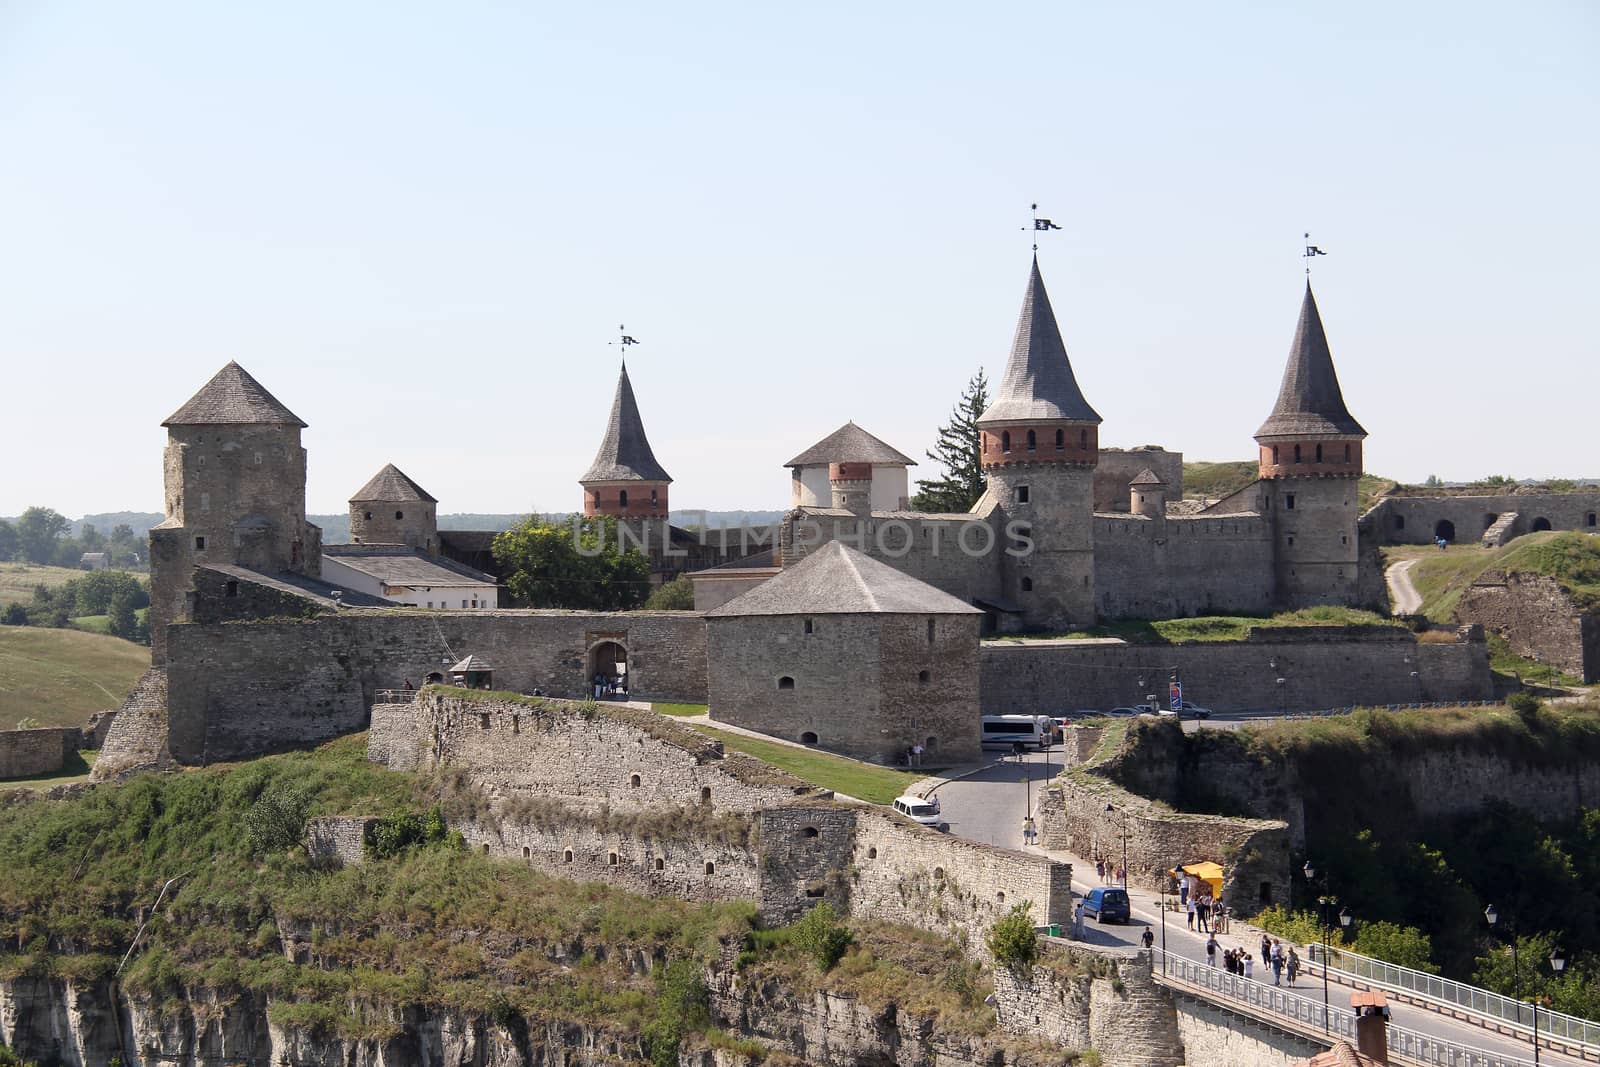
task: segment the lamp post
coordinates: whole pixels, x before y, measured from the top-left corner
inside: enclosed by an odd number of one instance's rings
[[[1320,923],[1322,931],[1322,956],[1321,961],[1324,983],[1324,1032],[1331,1032],[1329,982],[1331,921],[1328,916],[1331,908],[1339,903],[1337,898],[1332,896],[1329,890],[1329,874],[1324,870],[1322,880],[1323,893],[1318,897]],[[1337,916],[1341,928],[1348,929],[1354,919],[1347,908],[1341,908]],[[1309,885],[1316,879],[1316,869],[1308,859],[1302,869]]]
[[[1161,934],[1163,973],[1167,973],[1167,968],[1166,905],[1165,901],[1166,885],[1168,880],[1172,878],[1172,869],[1170,865],[1163,873],[1160,884],[1161,895],[1160,906]]]
[[[1123,874],[1122,883],[1125,889],[1128,884],[1127,849],[1128,834],[1127,829],[1127,823],[1128,817],[1126,811],[1121,811],[1122,821],[1122,862],[1121,867]],[[1118,809],[1108,802],[1104,810],[1108,813],[1117,813]]]
[[[1508,916],[1507,923],[1507,938],[1512,948],[1514,995],[1517,1005],[1517,1021],[1520,1025],[1520,1010],[1522,1002],[1520,983],[1520,971],[1518,947],[1514,927]],[[1538,1001],[1536,995],[1532,1003],[1534,1062],[1536,1066],[1540,1063],[1540,1048],[1538,1032]],[[1567,959],[1564,949],[1558,946],[1552,950],[1549,961],[1553,971],[1558,975],[1563,971]],[[1496,927],[1500,916],[1494,905],[1490,904],[1485,910],[1484,914],[1486,921],[1492,930]]]

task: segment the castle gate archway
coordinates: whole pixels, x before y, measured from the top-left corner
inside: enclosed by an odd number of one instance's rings
[[[593,688],[597,676],[610,691],[601,693],[603,697],[628,700],[632,689],[628,668],[628,651],[622,640],[617,638],[607,638],[592,643],[587,653],[585,678],[590,687],[589,695],[594,696]]]
[[[1533,521],[1531,528],[1533,532],[1548,531],[1552,529],[1552,524],[1548,518],[1540,516]]]
[[[1452,521],[1447,519],[1441,519],[1436,524],[1434,530],[1434,535],[1436,539],[1442,538],[1447,541],[1454,542],[1456,535],[1455,527]]]

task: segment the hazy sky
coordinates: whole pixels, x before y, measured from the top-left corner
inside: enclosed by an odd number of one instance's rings
[[[443,512],[574,509],[615,388],[618,323],[643,342],[628,357],[645,422],[678,507],[765,508],[787,504],[785,460],[850,418],[919,459],[972,371],[1001,372],[1026,282],[1029,202],[1064,228],[1046,239],[1041,263],[1077,374],[1110,446],[1159,443],[1197,459],[1245,459],[1275,395],[1301,298],[1301,232],[1328,251],[1314,281],[1349,407],[1369,431],[1368,469],[1403,479],[1600,474],[1596,435],[1600,9],[1588,2],[1259,4],[750,4],[85,3],[0,2],[0,348],[5,393],[0,515],[41,503],[65,512],[160,509],[162,421],[229,359],[237,359],[309,424],[309,510],[332,511],[389,460],[439,497]]]

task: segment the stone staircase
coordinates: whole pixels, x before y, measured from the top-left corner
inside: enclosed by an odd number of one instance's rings
[[[1503,546],[1513,538],[1513,529],[1519,514],[1515,512],[1508,512],[1500,515],[1484,532],[1481,539],[1481,544],[1485,547],[1495,548]]]

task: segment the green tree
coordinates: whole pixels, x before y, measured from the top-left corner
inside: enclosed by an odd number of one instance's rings
[[[953,513],[968,511],[983,494],[985,487],[981,453],[981,434],[976,422],[988,406],[989,396],[985,373],[981,368],[969,381],[952,413],[950,422],[939,428],[936,444],[926,455],[944,468],[942,477],[917,481],[918,492],[910,501],[911,508],[919,511]]]
[[[790,927],[792,943],[815,960],[821,970],[826,971],[832,968],[844,954],[853,940],[849,931],[839,923],[837,913],[831,904],[825,901],[815,906]]]
[[[85,523],[77,539],[83,552],[94,552],[103,551],[106,546],[106,538],[101,535],[93,524]]]
[[[15,558],[20,548],[20,540],[16,529],[11,523],[0,519],[0,561],[8,561]]]
[[[567,522],[554,522],[534,515],[517,527],[497,535],[493,547],[494,556],[504,569],[505,581],[516,606],[592,610],[626,610],[641,607],[649,593],[649,558],[631,544],[621,545],[617,520],[611,517],[581,518],[573,515]]]
[[[986,943],[997,964],[1007,967],[1020,969],[1030,967],[1036,962],[1039,952],[1037,932],[1031,914],[1031,901],[1012,906],[1008,912],[991,926],[986,936]]]
[[[694,595],[693,584],[687,576],[679,575],[651,592],[644,605],[647,610],[694,610]]]
[[[297,783],[277,782],[264,789],[247,812],[245,818],[246,834],[252,854],[260,854],[283,851],[299,843],[303,838],[312,795]]]
[[[109,614],[108,631],[113,636],[132,641],[138,638],[138,619],[133,597],[129,593],[122,591],[113,596],[109,605]]]
[[[1401,966],[1431,973],[1438,973],[1439,967],[1433,963],[1431,938],[1416,928],[1383,921],[1361,923],[1357,929],[1353,948],[1358,953]]]
[[[58,544],[70,525],[67,519],[52,509],[36,506],[27,508],[19,518],[15,527],[23,557],[28,561],[38,564],[48,564],[54,559]]]
[[[1441,487],[1443,484],[1442,480],[1435,474],[1430,474],[1423,483],[1424,487],[1433,488]]]

